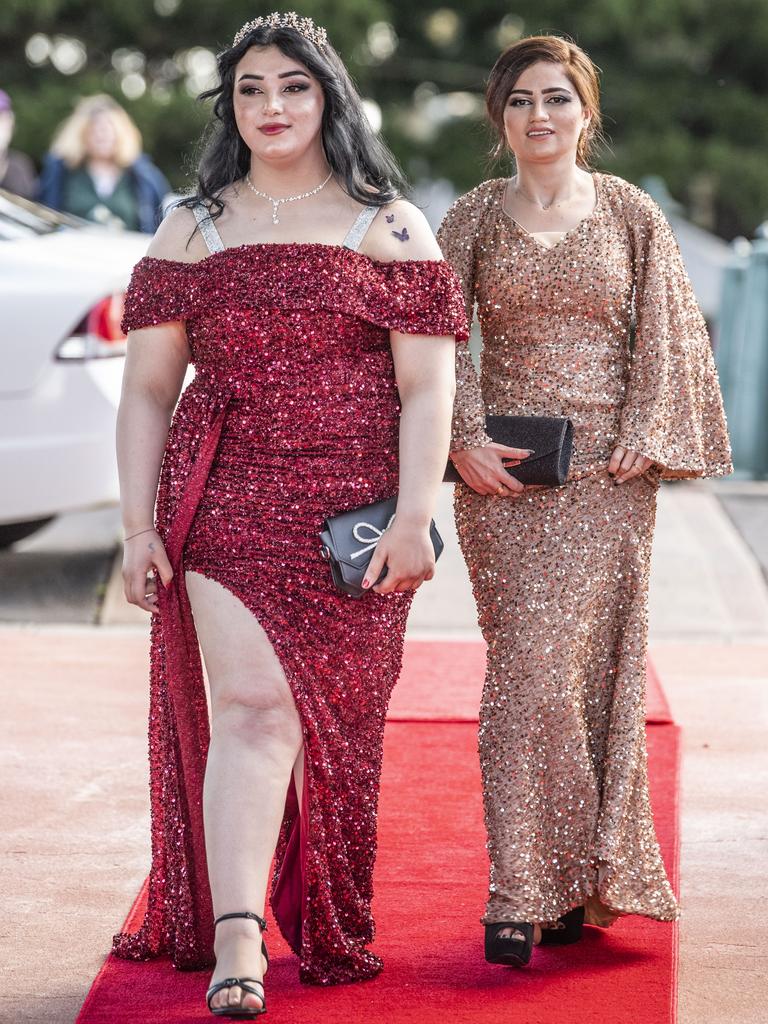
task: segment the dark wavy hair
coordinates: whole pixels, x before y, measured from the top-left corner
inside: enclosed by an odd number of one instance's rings
[[[406,191],[403,175],[393,155],[369,125],[360,97],[345,66],[336,51],[327,43],[321,48],[290,27],[260,26],[249,33],[237,44],[221,52],[217,58],[219,84],[198,97],[200,101],[214,99],[213,117],[203,136],[197,176],[197,192],[177,204],[190,207],[201,201],[208,207],[212,220],[221,215],[225,205],[221,197],[222,190],[244,177],[250,168],[251,153],[239,133],[235,120],[233,99],[235,68],[245,53],[252,47],[277,46],[284,55],[302,63],[321,85],[325,100],[321,130],[322,143],[327,161],[337,181],[350,197],[366,205],[384,206],[400,196]]]

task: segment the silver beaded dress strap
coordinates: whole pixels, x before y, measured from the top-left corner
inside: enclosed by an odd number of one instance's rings
[[[350,249],[356,251],[361,243],[367,231],[381,208],[377,206],[367,206],[362,209],[353,223],[346,236],[342,244],[344,248]]]
[[[192,207],[194,215],[203,238],[210,253],[223,251],[225,247],[220,235],[206,207],[201,203],[197,203]]]

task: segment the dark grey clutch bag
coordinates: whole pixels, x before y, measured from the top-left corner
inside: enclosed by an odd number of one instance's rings
[[[368,593],[361,585],[377,544],[394,518],[397,500],[393,497],[327,518],[320,534],[322,556],[328,560],[334,582],[338,589],[354,598],[359,598]],[[437,560],[442,552],[444,544],[433,521],[430,528],[430,534]],[[386,574],[386,568],[376,582],[380,582]]]
[[[561,486],[566,482],[571,461],[573,438],[573,425],[568,418],[529,416],[486,416],[486,432],[493,441],[512,447],[533,450],[534,454],[517,466],[508,468],[507,472],[523,484],[534,485]],[[459,482],[462,478],[450,460],[443,478],[446,482]]]

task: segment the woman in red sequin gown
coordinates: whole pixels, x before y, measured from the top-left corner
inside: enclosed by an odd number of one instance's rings
[[[138,933],[117,936],[114,951],[133,960],[168,954],[176,966],[195,969],[214,963],[214,915],[249,910],[262,915],[270,863],[277,844],[271,901],[280,928],[299,958],[302,981],[324,984],[360,980],[378,973],[382,962],[366,947],[374,935],[371,905],[378,789],[386,708],[400,667],[404,629],[413,591],[435,568],[428,528],[448,448],[453,387],[453,341],[468,336],[460,288],[420,214],[393,191],[386,152],[365,127],[360,104],[337,56],[291,27],[259,27],[220,57],[219,136],[200,173],[200,202],[173,210],[134,272],[126,303],[124,327],[131,332],[118,439],[127,541],[124,574],[128,599],[152,612],[150,745],[153,857],[146,917]],[[335,591],[317,536],[327,515],[399,494],[397,518],[376,549],[370,579],[386,564],[389,575],[359,602]],[[214,982],[236,976],[263,977],[259,925],[238,919],[216,928]],[[258,1009],[264,1000],[230,985],[212,1003]],[[230,182],[213,189],[230,145],[240,146],[240,163]],[[199,636],[211,689],[211,735],[199,652]],[[196,372],[168,423],[189,360]],[[353,156],[340,148],[339,138],[356,143]],[[146,582],[155,569],[162,583]]]

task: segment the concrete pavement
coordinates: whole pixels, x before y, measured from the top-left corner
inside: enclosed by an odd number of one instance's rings
[[[108,946],[110,930],[120,923],[147,868],[146,793],[146,620],[121,604],[117,574],[113,572],[99,616],[101,626],[0,626],[0,662],[5,683],[0,694],[6,731],[0,757],[8,804],[0,848],[0,880],[5,904],[0,920],[3,943],[0,1020],[71,1023]],[[764,809],[767,769],[763,751],[768,702],[768,589],[754,548],[749,546],[709,484],[676,484],[662,489],[651,591],[651,649],[675,716],[684,729],[680,1024],[757,1024],[764,1020],[767,927],[760,903],[768,861],[768,815]],[[451,526],[450,488],[444,487],[438,520],[447,542],[438,579],[418,593],[408,635],[475,639],[478,635],[470,590]]]

